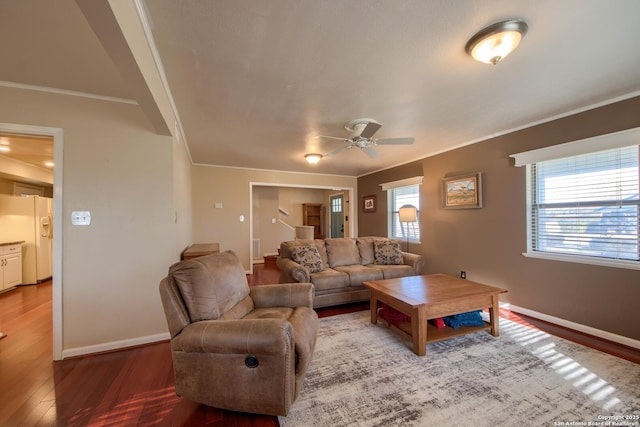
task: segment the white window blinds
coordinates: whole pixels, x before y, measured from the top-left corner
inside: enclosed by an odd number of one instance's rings
[[[640,260],[638,243],[639,173],[639,149],[637,145],[625,147],[528,164],[529,199],[529,250],[534,251],[636,261]]]
[[[394,188],[390,190],[391,209],[390,236],[396,238],[413,241],[420,241],[419,210],[419,185],[411,185],[407,186]],[[400,222],[399,215],[399,209],[405,205],[410,205],[418,208],[416,222]]]

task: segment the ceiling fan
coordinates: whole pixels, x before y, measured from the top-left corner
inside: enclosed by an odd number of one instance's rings
[[[382,124],[373,119],[367,118],[363,118],[350,121],[345,124],[344,128],[351,133],[347,138],[330,136],[319,136],[319,138],[323,138],[340,140],[346,142],[346,145],[334,151],[325,154],[324,157],[331,157],[343,151],[356,147],[360,149],[371,158],[378,158],[378,153],[373,147],[380,145],[406,145],[414,143],[414,138],[410,137],[406,138],[392,138],[374,139],[373,135],[381,128]]]

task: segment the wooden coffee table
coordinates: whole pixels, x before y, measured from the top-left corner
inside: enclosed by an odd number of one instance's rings
[[[401,278],[363,282],[371,290],[370,305],[372,323],[377,324],[377,310],[379,301],[411,317],[411,322],[399,326],[389,325],[392,329],[413,342],[413,352],[420,356],[425,355],[427,343],[482,330],[490,330],[493,336],[499,336],[498,316],[499,302],[499,294],[507,291],[502,289],[442,274],[414,276]],[[489,308],[490,321],[482,326],[438,329],[428,323],[427,320],[472,311],[479,310]]]

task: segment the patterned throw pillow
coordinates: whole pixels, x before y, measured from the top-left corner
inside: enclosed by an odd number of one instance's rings
[[[404,263],[401,253],[400,243],[392,240],[374,240],[374,246],[375,264],[382,265],[400,265]]]
[[[291,256],[293,260],[309,270],[310,273],[320,272],[324,270],[324,267],[319,252],[315,246],[305,245],[295,246],[291,249]]]

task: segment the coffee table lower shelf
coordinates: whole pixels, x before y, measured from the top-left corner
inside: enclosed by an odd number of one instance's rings
[[[429,323],[427,325],[427,343],[436,342],[471,333],[488,330],[491,331],[491,324],[485,321],[483,326],[464,326],[457,328],[453,328],[448,326],[444,328],[438,328]],[[397,326],[379,318],[387,327],[409,340],[413,342],[413,338],[411,334],[411,322],[403,322],[398,326]]]

